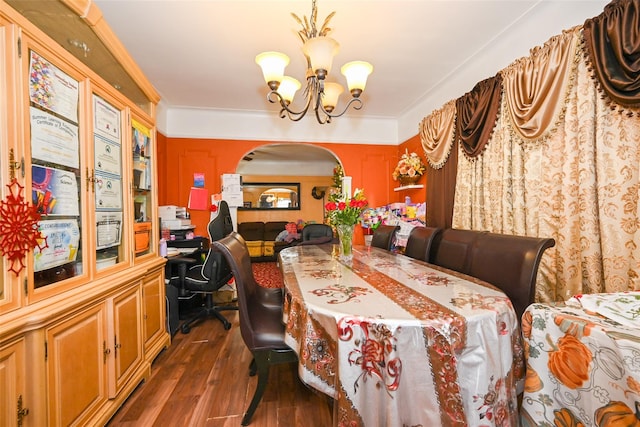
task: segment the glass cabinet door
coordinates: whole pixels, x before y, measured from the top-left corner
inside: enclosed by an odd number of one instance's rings
[[[33,289],[37,290],[51,284],[82,275],[84,270],[82,217],[86,210],[84,206],[86,199],[82,177],[83,173],[88,173],[82,165],[83,151],[82,136],[80,103],[82,87],[81,76],[74,77],[71,73],[60,68],[44,55],[31,47],[25,50],[28,69],[28,103],[25,120],[27,124],[26,135],[29,142],[30,156],[27,177],[33,204],[41,215],[39,230],[43,238],[42,244],[34,249],[32,256]]]
[[[123,205],[122,146],[122,111],[101,97],[94,94],[92,99],[94,151],[94,159],[93,188],[95,196],[96,250],[96,269],[100,270],[124,261],[126,257],[122,242],[123,218]]]
[[[154,210],[154,189],[152,185],[154,176],[155,160],[154,154],[155,152],[154,141],[151,127],[146,125],[139,120],[132,119],[131,124],[133,168],[133,184],[134,198],[133,202],[134,236],[134,252],[136,257],[155,252],[155,244],[157,240],[154,232],[153,221],[157,214]]]
[[[24,187],[24,172],[22,151],[17,144],[16,107],[14,103],[15,97],[15,71],[11,66],[15,52],[15,26],[0,19],[0,159],[0,198],[3,202],[0,218],[2,225],[0,229],[0,238],[3,250],[0,254],[4,254],[0,259],[0,313],[19,307],[22,303],[23,289],[20,284],[25,273],[21,268],[25,262],[24,258],[12,263],[9,255],[17,243],[10,235],[13,224],[20,219],[13,217],[8,199],[9,195],[16,195],[20,190],[20,186]],[[23,187],[20,194],[26,202],[30,201]],[[8,186],[15,180],[16,185]]]

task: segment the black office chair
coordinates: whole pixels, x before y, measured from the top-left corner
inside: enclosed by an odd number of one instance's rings
[[[371,246],[387,250],[391,249],[393,242],[393,238],[395,234],[401,227],[397,225],[395,226],[387,225],[380,225],[374,232],[371,243]]]
[[[276,364],[293,363],[298,360],[295,352],[284,342],[285,326],[282,320],[283,314],[283,308],[281,303],[276,303],[282,296],[275,293],[262,291],[260,286],[256,286],[253,277],[248,249],[244,240],[238,233],[233,232],[221,240],[212,242],[212,246],[223,253],[231,267],[235,278],[238,293],[239,319],[241,335],[245,344],[254,356],[248,371],[251,376],[258,374],[258,383],[250,404],[240,424],[246,427],[250,422],[267,386],[270,366]]]
[[[215,306],[213,299],[213,293],[229,282],[233,275],[229,265],[221,253],[210,248],[203,263],[199,265],[192,266],[188,269],[184,278],[184,288],[187,293],[204,295],[205,299],[204,305],[196,314],[181,325],[181,331],[185,334],[189,334],[192,324],[208,316],[214,316],[222,322],[225,330],[231,329],[231,323],[219,312],[223,310],[237,310],[237,306],[233,305],[221,306]],[[233,231],[233,225],[228,205],[225,201],[221,201],[219,206],[218,215],[208,223],[209,238],[211,242],[222,239]]]

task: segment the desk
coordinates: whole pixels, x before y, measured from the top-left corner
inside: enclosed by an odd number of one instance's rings
[[[524,377],[524,366],[518,321],[507,297],[489,284],[400,255],[373,247],[355,246],[353,262],[344,265],[332,254],[337,246],[292,246],[279,253],[285,288],[284,317],[286,324],[285,340],[299,355],[299,376],[305,383],[334,398],[334,424],[349,426],[454,426],[517,425],[516,383]]]
[[[522,404],[521,421],[523,427],[546,425],[590,426],[635,425],[640,422],[636,417],[637,404],[640,400],[640,329],[620,324],[600,315],[588,311],[579,304],[573,304],[533,304],[524,312],[522,326],[527,366],[527,373]],[[629,300],[627,313],[638,313],[638,302]],[[617,415],[621,416],[615,424],[612,419]]]

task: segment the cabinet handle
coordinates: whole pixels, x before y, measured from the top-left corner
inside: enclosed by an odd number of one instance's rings
[[[9,177],[12,181],[15,177],[15,171],[19,169],[22,173],[22,174],[23,179],[25,174],[24,167],[24,158],[22,158],[20,162],[15,161],[15,157],[13,149],[9,149]]]
[[[21,427],[23,422],[23,418],[29,414],[29,409],[25,407],[24,409],[23,406],[23,400],[22,395],[19,395],[17,405],[17,427]]]
[[[88,192],[90,187],[93,192],[95,192],[95,186],[96,178],[95,180],[94,170],[92,170],[90,175],[89,170],[87,166],[86,171],[87,179],[86,177],[87,185],[87,192]]]
[[[120,345],[117,341],[117,337],[115,335],[114,338],[114,357],[117,358],[117,353],[119,348],[121,348],[121,343]]]
[[[106,341],[103,341],[103,363],[106,363],[107,357],[110,353],[110,349],[106,347]]]

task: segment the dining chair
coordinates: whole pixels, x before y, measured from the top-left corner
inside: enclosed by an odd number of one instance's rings
[[[255,281],[250,280],[253,276],[247,246],[239,234],[233,232],[226,237],[212,243],[213,247],[222,253],[229,264],[235,278],[238,296],[239,318],[241,335],[245,344],[254,356],[249,369],[250,376],[258,374],[258,382],[251,402],[241,421],[241,425],[246,426],[250,424],[253,415],[262,397],[267,385],[271,365],[286,363],[293,363],[297,361],[297,355],[284,341],[285,326],[282,321],[283,315],[282,303],[278,308],[266,305],[263,294],[259,293],[254,285]]]
[[[430,263],[430,255],[433,242],[436,237],[442,230],[440,227],[414,227],[411,232],[407,241],[404,253],[407,256]]]
[[[371,246],[387,250],[391,249],[393,242],[393,238],[395,234],[401,227],[397,225],[395,226],[387,225],[380,225],[374,232],[371,243]]]
[[[333,230],[331,226],[324,224],[315,223],[315,224],[306,224],[302,230],[302,241],[298,244],[304,245],[317,244],[328,243],[333,241]]]
[[[447,228],[437,235],[432,243],[430,259],[430,263],[440,266],[468,275],[471,261],[471,249],[473,244],[481,234],[487,231]]]
[[[490,283],[502,290],[510,298],[519,322],[526,308],[534,301],[536,286],[537,273],[541,259],[545,250],[555,245],[555,240],[551,238],[532,237],[492,233],[482,233],[473,244],[471,250],[471,260],[469,268],[469,275]]]

